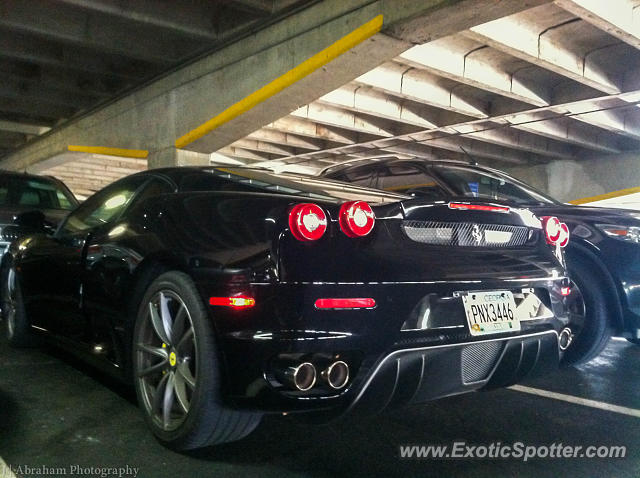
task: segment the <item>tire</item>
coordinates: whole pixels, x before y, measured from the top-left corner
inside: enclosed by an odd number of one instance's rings
[[[5,325],[6,337],[9,344],[14,347],[32,347],[37,345],[36,341],[31,329],[26,312],[22,293],[19,280],[13,267],[10,267],[7,271],[3,278],[4,299],[2,308]]]
[[[599,278],[595,268],[588,262],[575,260],[567,262],[569,274],[574,283],[572,295],[576,293],[582,296],[584,311],[582,323],[577,326],[578,330],[570,346],[566,351],[562,360],[564,365],[577,365],[586,363],[598,356],[607,345],[612,335],[612,328],[607,307],[607,298],[605,294],[606,287]]]
[[[133,375],[138,401],[148,425],[159,441],[169,448],[180,451],[205,447],[241,439],[253,431],[262,419],[260,414],[229,409],[223,405],[221,397],[221,374],[213,327],[193,282],[189,276],[181,272],[172,271],[164,273],[155,279],[148,288],[139,306],[133,334],[132,365]]]

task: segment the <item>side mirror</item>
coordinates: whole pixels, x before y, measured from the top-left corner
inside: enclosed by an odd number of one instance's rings
[[[46,227],[45,216],[42,212],[37,210],[33,210],[18,214],[19,215],[14,216],[14,224],[22,228],[27,229],[31,231],[38,232],[42,232],[46,231]]]

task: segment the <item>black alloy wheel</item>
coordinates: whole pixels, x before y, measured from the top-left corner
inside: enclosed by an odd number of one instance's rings
[[[162,274],[149,287],[140,305],[133,335],[133,371],[138,399],[148,424],[158,439],[168,447],[178,450],[192,449],[241,439],[255,429],[261,418],[260,414],[230,409],[223,404],[221,397],[220,365],[212,324],[191,277],[181,272],[173,271]]]

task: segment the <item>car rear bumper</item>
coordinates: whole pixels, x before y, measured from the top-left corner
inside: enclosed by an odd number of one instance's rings
[[[482,389],[502,387],[516,383],[526,375],[546,373],[557,368],[559,363],[558,335],[554,330],[512,338],[495,339],[463,344],[456,344],[398,350],[384,357],[368,376],[366,380],[352,396],[348,409],[350,413],[371,414],[384,410],[414,403],[420,403],[444,397]]]
[[[332,284],[323,283],[269,284],[237,284],[230,289],[210,291],[213,285],[199,284],[200,289],[212,295],[252,294],[256,302],[256,306],[242,311],[210,306],[211,318],[215,324],[224,365],[223,395],[232,406],[270,412],[314,411],[334,416],[351,411],[377,410],[397,404],[424,401],[483,388],[515,383],[530,372],[548,370],[557,366],[559,358],[558,335],[568,321],[560,289],[568,282],[564,276],[543,279],[498,281]],[[479,290],[494,291],[510,290],[516,294],[528,289],[545,298],[550,316],[520,322],[523,330],[477,337],[470,334],[459,293]],[[277,376],[277,366],[284,359],[293,363],[313,362],[317,370],[317,385],[308,391],[295,390],[282,383]],[[373,297],[376,301],[375,309],[335,310],[319,310],[314,307],[315,300],[324,297]],[[346,387],[335,391],[321,382],[320,375],[327,365],[338,359],[349,365],[350,378]],[[435,311],[420,329],[414,326],[416,310],[424,310],[425,304]]]

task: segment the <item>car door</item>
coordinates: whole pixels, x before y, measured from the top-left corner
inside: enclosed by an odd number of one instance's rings
[[[85,338],[94,351],[98,351],[111,362],[119,364],[124,361],[124,341],[126,321],[129,312],[128,307],[133,287],[131,280],[137,266],[143,261],[145,252],[154,247],[155,237],[147,227],[157,218],[151,214],[141,213],[139,206],[143,206],[148,199],[175,191],[175,185],[163,176],[149,173],[146,179],[127,203],[122,213],[108,223],[92,231],[87,242],[82,274],[83,304],[89,330]]]
[[[58,335],[77,341],[86,342],[92,333],[83,309],[82,296],[84,263],[88,254],[93,253],[88,246],[91,237],[106,229],[118,218],[138,189],[147,179],[143,176],[134,176],[120,180],[92,196],[68,216],[56,232],[51,245],[52,249],[48,269],[41,271],[48,279],[49,294],[46,294],[50,301],[48,314],[40,314],[41,320],[40,326]]]

